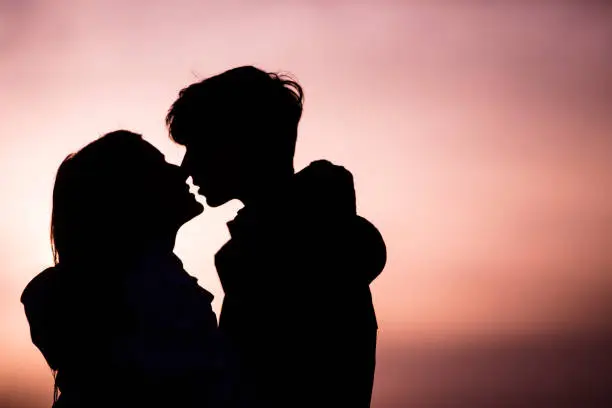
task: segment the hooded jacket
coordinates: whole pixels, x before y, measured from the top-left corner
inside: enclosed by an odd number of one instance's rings
[[[367,220],[357,215],[352,174],[342,167],[321,159],[294,175],[290,184],[265,205],[254,207],[245,206],[228,225],[232,239],[216,254],[216,265],[225,294],[220,320],[220,328],[229,337],[242,361],[244,392],[249,405],[258,407],[289,406],[369,406],[374,370],[377,325],[369,285],[381,272],[386,262],[385,244],[378,230]]]

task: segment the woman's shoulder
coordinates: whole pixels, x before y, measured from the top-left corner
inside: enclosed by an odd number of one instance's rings
[[[198,284],[198,279],[190,275],[184,270],[181,263],[163,260],[156,262],[146,262],[138,270],[131,274],[126,282],[125,291],[126,300],[138,315],[156,315],[155,320],[163,320],[164,315],[170,320],[176,319],[177,314],[186,316],[212,313],[211,304],[214,296]]]

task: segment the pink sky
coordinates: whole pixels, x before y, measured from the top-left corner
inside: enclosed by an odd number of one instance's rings
[[[64,156],[109,130],[124,128],[140,132],[176,163],[184,152],[168,140],[162,118],[182,86],[237,65],[252,64],[268,70],[291,70],[306,89],[306,102],[296,160],[298,169],[321,156],[346,166],[355,174],[360,212],[377,224],[388,244],[389,260],[386,270],[372,286],[381,328],[381,352],[400,345],[439,341],[456,344],[484,337],[502,338],[519,333],[539,334],[582,331],[607,324],[612,288],[612,89],[610,45],[612,9],[603,2],[586,6],[583,2],[501,4],[433,2],[306,2],[98,1],[0,0],[0,189],[3,199],[0,203],[0,329],[0,383],[4,378],[33,379],[36,390],[46,393],[50,377],[39,352],[31,344],[18,295],[29,280],[51,262],[48,235],[51,192],[55,170]],[[209,210],[182,230],[176,250],[191,273],[216,295],[215,308],[219,311],[222,295],[211,257],[228,236],[224,224],[241,204],[233,203],[225,208]]]

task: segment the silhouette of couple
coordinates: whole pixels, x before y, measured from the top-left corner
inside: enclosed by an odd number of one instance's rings
[[[36,276],[21,294],[33,341],[55,374],[54,407],[369,407],[374,375],[377,326],[369,285],[382,270],[386,260],[385,243],[376,228],[357,214],[352,173],[327,161],[317,161],[295,174],[293,160],[303,100],[301,85],[287,77],[244,66],[230,70],[182,89],[166,117],[171,139],[187,148],[181,168],[167,163],[161,153],[139,135],[122,130],[106,134],[65,159],[58,169],[53,192],[51,236],[55,265]],[[211,305],[213,297],[186,272],[173,252],[176,235],[181,226],[204,211],[185,183],[190,175],[211,208],[237,198],[245,205],[228,225],[231,238],[216,254],[215,262],[225,295],[218,326]]]

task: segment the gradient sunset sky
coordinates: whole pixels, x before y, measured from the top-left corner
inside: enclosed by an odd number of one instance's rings
[[[168,139],[163,119],[181,87],[238,65],[254,65],[268,71],[291,71],[304,87],[306,99],[297,150],[296,169],[322,157],[343,165],[355,174],[359,212],[377,225],[388,243],[388,266],[372,287],[380,328],[379,354],[431,343],[452,346],[506,340],[517,336],[593,332],[606,328],[612,307],[612,7],[607,2],[345,1],[118,1],[0,0],[0,271],[0,397],[16,387],[26,394],[49,396],[52,379],[39,351],[32,345],[19,296],[28,281],[52,262],[49,240],[51,194],[56,168],[66,155],[106,132],[120,128],[138,132],[165,153],[168,161],[179,163],[184,151]],[[237,201],[219,209],[211,209],[181,230],[177,250],[188,271],[216,296],[214,306],[218,313],[223,295],[213,264],[213,255],[228,237],[225,224],[241,205]],[[405,406],[385,394],[394,378],[394,359],[379,362],[373,406]]]

